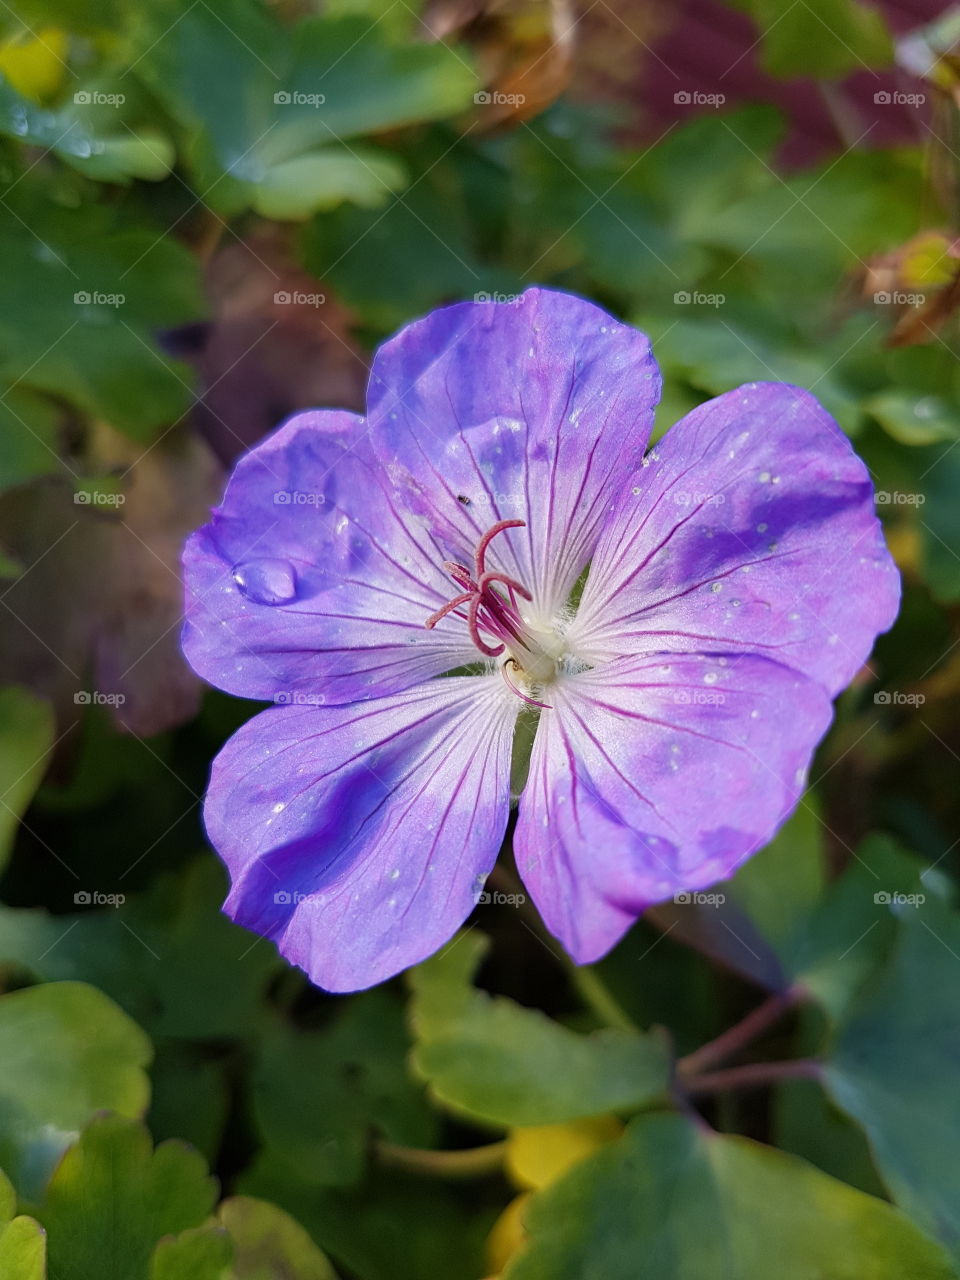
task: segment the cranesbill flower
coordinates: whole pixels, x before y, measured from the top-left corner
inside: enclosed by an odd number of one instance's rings
[[[379,349],[373,364],[365,418],[334,410],[300,413],[239,461],[220,507],[187,544],[185,653],[198,674],[233,694],[278,703],[245,723],[214,761],[205,807],[206,830],[233,877],[225,909],[238,922],[269,937],[320,986],[340,992],[370,986],[434,952],[470,914],[504,838],[510,804],[512,746],[518,717],[538,720],[514,836],[516,864],[545,923],[579,963],[604,955],[648,905],[725,878],[771,837],[801,797],[812,752],[831,721],[830,698],[848,683],[897,612],[900,583],[874,514],[870,476],[833,420],[810,393],[781,383],[751,383],[696,408],[645,453],[661,380],[646,337],[580,298],[534,288],[514,302],[454,305],[410,325]]]

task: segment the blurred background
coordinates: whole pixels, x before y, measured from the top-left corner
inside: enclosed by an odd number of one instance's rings
[[[16,1193],[0,1194],[0,1275],[40,1277],[43,1224],[51,1277],[100,1277],[108,1239],[118,1280],[237,1276],[373,1280],[712,1276],[709,1258],[686,1254],[717,1204],[626,1182],[614,1155],[626,1116],[654,1107],[636,1163],[676,1157],[681,1137],[654,1127],[698,1111],[718,1131],[757,1139],[787,1154],[757,1181],[802,1224],[807,1195],[827,1250],[813,1271],[803,1230],[785,1251],[783,1276],[949,1276],[960,1237],[959,926],[953,909],[960,843],[960,372],[960,11],[929,0],[609,0],[23,0],[0,8],[0,1161]],[[658,433],[703,399],[750,380],[785,380],[812,389],[849,434],[875,476],[878,511],[905,581],[902,616],[840,703],[799,814],[714,903],[655,909],[599,967],[572,973],[528,911],[506,901],[478,906],[466,945],[452,957],[360,997],[329,998],[219,912],[225,881],[198,813],[211,756],[256,707],[203,688],[180,656],[180,545],[218,499],[233,461],[294,410],[316,406],[362,408],[370,352],[396,328],[448,300],[510,298],[535,282],[581,293],[646,331],[666,377]],[[668,1114],[669,1068],[759,1006],[767,1012],[729,1051],[740,1066],[815,1057],[816,1069],[697,1087]],[[770,1224],[729,1201],[723,1229],[763,1241]],[[725,1276],[768,1277],[741,1253]],[[656,1270],[630,1270],[645,1249],[662,1248]],[[537,1230],[520,1254],[530,1193]],[[28,1225],[3,1230],[16,1202]]]

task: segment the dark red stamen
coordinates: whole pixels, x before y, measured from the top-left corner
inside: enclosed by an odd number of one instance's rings
[[[475,565],[476,575],[478,579],[485,573],[485,556],[486,550],[493,538],[499,533],[509,528],[520,527],[525,527],[525,522],[521,520],[504,520],[496,523],[482,536],[475,553]]]
[[[430,630],[443,618],[467,605],[466,621],[469,633],[474,644],[481,653],[490,658],[499,657],[509,647],[516,652],[536,654],[538,649],[519,611],[519,599],[531,601],[531,595],[521,582],[506,573],[486,568],[486,554],[492,540],[506,529],[526,527],[523,520],[502,520],[493,525],[481,538],[476,548],[473,571],[458,561],[445,561],[443,567],[462,591],[428,618],[425,625]],[[521,664],[512,653],[500,669],[510,689],[528,705],[547,709],[549,705],[536,700],[524,692],[509,675],[509,670],[523,671]],[[481,635],[481,630],[492,638],[493,644]],[[507,595],[496,589],[498,585],[506,590]]]

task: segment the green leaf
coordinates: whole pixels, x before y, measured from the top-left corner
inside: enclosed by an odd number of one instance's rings
[[[17,13],[21,20],[35,27],[56,24],[76,33],[95,34],[102,30],[116,29],[123,13],[123,7],[119,0],[18,0]]]
[[[469,984],[488,944],[483,934],[463,934],[447,950],[412,971],[412,1023],[415,1036],[414,1067],[442,1103],[463,1116],[497,1125],[542,1125],[645,1106],[664,1096],[668,1083],[668,1052],[659,1035],[605,1030],[582,1036],[557,1024],[540,1012],[522,1007],[507,998],[492,998]]]
[[[781,1081],[776,1087],[773,1104],[775,1146],[807,1160],[826,1173],[869,1194],[886,1198],[886,1191],[873,1162],[866,1138],[861,1128],[834,1104],[816,1080],[798,1079]]]
[[[5,865],[22,817],[42,779],[54,740],[55,726],[53,711],[49,703],[37,698],[26,690],[15,685],[0,689],[0,870]]]
[[[468,1201],[451,1188],[433,1180],[404,1178],[377,1173],[355,1189],[341,1190],[318,1188],[305,1174],[285,1165],[267,1169],[264,1165],[242,1177],[244,1189],[283,1205],[344,1270],[365,1280],[422,1280],[426,1277],[454,1277],[458,1280],[478,1280],[487,1273],[482,1262],[482,1245],[496,1212],[471,1196]]]
[[[744,909],[768,941],[774,943],[784,940],[794,932],[798,918],[809,913],[819,900],[825,886],[825,853],[823,847],[824,826],[812,796],[807,796],[774,839],[744,865],[725,887],[725,892]]]
[[[899,388],[892,388],[866,400],[864,408],[875,417],[894,439],[905,445],[923,445],[960,440],[960,409],[944,396]]]
[[[233,1280],[234,1272],[229,1267],[235,1256],[230,1239],[223,1227],[210,1223],[203,1226],[189,1229],[172,1238],[165,1238],[158,1243],[151,1259],[150,1280]]]
[[[226,214],[253,206],[270,217],[299,218],[347,199],[367,205],[384,201],[404,177],[396,161],[369,151],[340,150],[339,144],[346,139],[452,114],[467,107],[477,79],[463,57],[442,43],[391,43],[384,28],[359,17],[306,18],[290,30],[262,9],[234,0],[215,13],[208,5],[196,5],[172,18],[169,5],[152,6],[131,38],[131,50],[138,50],[138,70],[187,131],[187,155],[205,201]]]
[[[364,1171],[370,1135],[373,1130],[398,1143],[429,1147],[437,1138],[436,1124],[419,1086],[410,1078],[407,1067],[408,1042],[402,1005],[386,991],[371,991],[346,1002],[340,1015],[320,1033],[303,1032],[277,1021],[263,1035],[252,1080],[253,1109],[268,1161],[287,1163],[301,1171],[308,1171],[311,1183],[332,1186],[355,1184]]]
[[[676,292],[677,303],[669,319],[661,314],[637,317],[636,323],[651,335],[657,356],[666,368],[683,376],[699,390],[716,395],[750,381],[764,380],[783,381],[811,389],[850,434],[856,434],[862,413],[859,392],[845,381],[842,365],[831,368],[835,361],[822,337],[812,344],[783,318],[757,313],[750,314],[729,304],[720,287],[706,286],[698,290],[683,289]],[[839,353],[846,352],[857,339],[845,330],[842,343],[836,343]],[[714,305],[696,302],[698,297],[722,299]],[[867,331],[868,323],[858,319],[852,327]]]
[[[855,858],[841,878],[832,884],[807,917],[797,921],[795,930],[781,943],[780,952],[789,975],[817,999],[834,1021],[842,1017],[850,1001],[883,960],[897,936],[897,922],[891,906],[895,896],[925,893],[921,878],[923,863],[901,850],[890,838],[878,835],[869,838],[857,849]]]
[[[77,89],[68,104],[56,110],[39,107],[19,94],[0,77],[0,132],[25,143],[53,152],[63,161],[93,179],[125,184],[136,178],[159,181],[169,173],[174,161],[174,150],[170,139],[156,128],[135,129],[125,123],[123,108],[124,95],[121,90],[93,85]]]
[[[954,1079],[960,1055],[960,987],[955,978],[960,949],[960,918],[929,895],[923,904],[899,908],[902,928],[896,945],[881,973],[863,991],[847,1012],[829,1057],[826,1083],[838,1104],[865,1127],[877,1165],[896,1201],[924,1228],[941,1239],[960,1256],[960,1169],[956,1156],[960,1141],[960,1099]]]
[[[58,437],[61,416],[50,400],[18,387],[12,387],[0,400],[0,491],[28,482],[38,477],[62,471]]]
[[[382,211],[364,212],[344,208],[315,218],[306,228],[303,240],[304,263],[318,278],[330,280],[340,298],[361,315],[365,322],[385,334],[450,299],[469,298],[480,292],[508,294],[519,292],[517,279],[504,270],[482,262],[476,248],[465,174],[439,173],[442,150],[419,157],[412,187]]]
[[[201,1225],[216,1200],[217,1183],[208,1176],[202,1157],[184,1145],[173,1141],[161,1144],[155,1152],[145,1126],[114,1114],[95,1118],[61,1160],[51,1180],[43,1207],[38,1215],[49,1235],[49,1280],[137,1280],[148,1275],[149,1258],[161,1237]]]
[[[0,376],[66,398],[84,411],[104,419],[139,440],[147,440],[185,411],[191,396],[189,368],[166,358],[154,343],[157,329],[198,317],[201,307],[196,260],[160,227],[146,227],[127,216],[122,222],[113,210],[88,204],[73,208],[56,205],[20,188],[0,207],[0,252],[5,263],[6,304],[0,317]]]
[[[302,1226],[276,1206],[245,1196],[226,1199],[217,1209],[217,1220],[228,1233],[234,1249],[234,1275],[237,1280],[273,1280],[276,1276],[288,1280],[337,1280],[333,1268]]]
[[[869,255],[883,251],[916,231],[916,190],[920,177],[916,155],[908,151],[849,151],[814,169],[783,178],[768,168],[765,186],[741,196],[715,215],[708,230],[708,243],[732,253],[739,273],[751,269],[750,293],[762,302],[770,322],[782,324],[781,311],[803,324],[818,347],[823,345],[829,329],[819,318],[836,320],[830,311],[841,272],[858,269]],[[846,345],[857,335],[850,333]]]
[[[854,0],[806,0],[787,6],[776,0],[746,0],[760,30],[762,41],[762,66],[772,75],[784,78],[815,76],[825,78],[841,77],[856,71],[888,66],[894,61],[892,41],[881,13]]]
[[[97,1110],[109,1108],[125,1116],[141,1116],[148,1102],[148,1082],[143,1069],[151,1057],[151,1045],[141,1030],[99,990],[79,983],[61,983],[19,990],[0,997],[0,1059],[5,1065],[0,1084],[0,1162],[25,1196],[36,1194],[60,1154]]]
[[[904,1280],[947,1280],[954,1275],[943,1252],[893,1207],[838,1182],[796,1158],[741,1137],[716,1134],[678,1115],[656,1114],[637,1118],[622,1138],[580,1164],[557,1183],[534,1196],[525,1217],[530,1243],[507,1266],[503,1280],[636,1280],[640,1258],[643,1272],[660,1280],[697,1280],[722,1273],[724,1280],[770,1280],[772,1266],[781,1280]]]
[[[38,910],[14,910],[0,906],[0,959],[18,962],[37,977],[48,981],[78,978],[98,985],[154,1036],[214,1039],[249,1034],[261,1019],[266,986],[281,965],[274,950],[263,940],[232,923],[220,910],[225,893],[225,873],[217,860],[208,854],[192,861],[178,873],[159,876],[147,893],[131,895],[122,905],[103,910],[92,905],[74,914],[53,916]]]
[[[230,1051],[213,1055],[208,1044],[167,1038],[157,1040],[155,1058],[151,1071],[151,1103],[146,1122],[156,1140],[176,1137],[188,1142],[212,1162],[219,1152],[228,1116],[228,1076],[232,1063]]]
[[[43,1229],[34,1219],[26,1216],[19,1216],[0,1228],[0,1275],[7,1276],[14,1280],[46,1280],[46,1239]]]
[[[42,1229],[34,1219],[24,1216],[16,1217],[16,1191],[0,1170],[0,1276],[8,1277],[12,1280],[45,1280],[46,1240]]]
[[[960,503],[956,502],[960,481],[960,450],[947,446],[918,451],[910,456],[921,470],[916,493],[911,495],[916,502],[918,494],[925,499],[918,511],[922,542],[922,569],[924,578],[935,598],[944,603],[953,603],[960,599],[960,556],[956,553],[960,542]]]
[[[252,197],[253,208],[265,217],[276,219],[303,219],[316,211],[330,208],[347,201],[366,207],[382,205],[391,193],[405,185],[406,175],[402,166],[390,156],[364,148],[341,149],[329,147],[273,165],[265,172]]]

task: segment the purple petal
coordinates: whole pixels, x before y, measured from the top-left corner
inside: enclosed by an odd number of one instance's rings
[[[517,519],[528,525],[499,536],[490,551],[501,567],[525,584],[546,616],[565,603],[571,587],[592,555],[608,504],[640,463],[661,386],[648,338],[577,297],[531,288],[513,303],[467,303],[439,310],[404,329],[377,353],[371,374],[368,413],[372,444],[409,510],[415,514],[449,557],[464,560],[495,521]]]
[[[514,841],[518,867],[546,924],[579,963],[594,961],[613,945],[645,907],[684,891],[700,890],[725,877],[769,839],[800,799],[812,753],[831,721],[830,702],[820,685],[778,664],[757,657],[647,656],[617,660],[559,682],[550,690],[553,709],[541,715]]]
[[[745,651],[765,655],[813,677],[833,694],[845,686],[867,658],[876,635],[891,626],[899,604],[899,578],[875,516],[870,475],[835,422],[809,393],[785,384],[761,384],[742,386],[699,407],[678,423],[650,453],[639,479],[624,490],[596,552],[569,642],[588,661],[647,651]]]
[[[185,547],[186,617],[182,648],[194,669],[209,682],[237,695],[291,702],[304,696],[313,702],[342,703],[392,692],[477,660],[464,624],[449,616],[430,632],[424,623],[456,590],[440,567],[441,557],[426,554],[392,508],[392,498],[381,490],[378,471],[365,456],[361,421],[348,413],[299,414],[240,461],[210,522],[190,538]]]
[[[443,678],[396,695],[350,707],[290,707],[269,710],[253,718],[229,741],[215,761],[204,810],[208,835],[228,866],[233,884],[224,909],[239,923],[275,940],[283,954],[320,986],[335,992],[368,987],[427,957],[449,938],[474,908],[476,892],[495,862],[508,817],[511,743],[518,703],[498,676]]]

